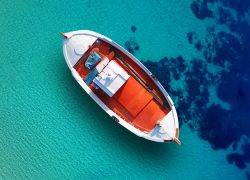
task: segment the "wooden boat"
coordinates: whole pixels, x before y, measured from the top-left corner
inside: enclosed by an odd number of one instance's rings
[[[180,145],[179,137],[179,127],[177,114],[173,102],[168,94],[153,74],[137,59],[127,51],[109,38],[95,32],[87,30],[81,30],[66,33],[61,33],[64,38],[63,43],[63,52],[68,66],[76,80],[91,98],[114,120],[121,125],[138,136],[150,140],[158,142],[170,142],[174,141]]]

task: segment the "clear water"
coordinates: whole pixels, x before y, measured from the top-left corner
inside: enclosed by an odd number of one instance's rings
[[[194,0],[144,1],[137,0],[131,1],[85,1],[81,0],[65,1],[49,1],[31,0],[17,1],[10,0],[0,2],[1,41],[0,66],[0,179],[82,179],[86,178],[97,179],[195,179],[244,179],[249,178],[249,152],[242,147],[249,144],[249,133],[245,130],[250,127],[246,119],[249,119],[249,97],[248,89],[249,69],[240,66],[237,72],[243,80],[243,84],[236,85],[242,88],[236,90],[236,98],[232,100],[226,96],[219,97],[217,90],[221,83],[226,82],[221,74],[225,71],[235,73],[232,67],[232,61],[226,61],[229,65],[224,67],[215,60],[209,63],[202,53],[209,48],[208,44],[211,39],[219,37],[217,32],[228,32],[244,39],[239,40],[243,47],[244,51],[238,48],[236,53],[244,54],[245,62],[249,64],[249,55],[245,53],[249,46],[244,40],[249,29],[248,9],[240,8],[230,1],[226,3],[222,0],[217,3],[210,0],[208,6],[213,13],[212,17],[198,18],[190,7]],[[127,48],[136,44],[140,49],[133,53],[155,72],[175,101],[182,125],[180,135],[182,145],[153,143],[137,137],[112,121],[84,92],[74,80],[66,65],[62,52],[62,39],[60,33],[80,29],[90,29],[108,36],[123,46],[127,43]],[[217,17],[222,17],[215,9],[219,6],[229,9],[231,13],[244,17],[244,29],[233,32],[228,23],[219,23]],[[190,90],[196,76],[208,75],[208,72],[216,75],[217,81],[198,83],[200,89],[209,89],[208,97],[204,97]],[[227,122],[221,110],[237,107],[235,111],[239,118],[231,128],[231,121]],[[190,71],[193,76],[187,74],[193,65],[194,58],[208,66],[206,74],[196,71]],[[175,69],[179,68],[175,58],[179,56],[183,57],[186,70],[182,72],[176,72],[182,77],[174,79]],[[187,40],[188,32],[195,32],[196,41],[200,40],[203,46],[202,51]],[[217,127],[213,120],[215,115],[216,122],[223,131],[218,138],[221,142],[231,140],[224,146],[220,146],[214,135]],[[168,57],[169,68],[164,68],[162,74],[156,72],[161,68],[160,61],[163,57]],[[208,100],[197,103],[194,99],[186,97],[200,97]],[[211,113],[208,109],[216,103],[219,107]],[[214,35],[208,34],[207,28],[215,27]],[[183,99],[190,104],[189,108],[183,108]],[[248,8],[250,3],[246,0],[241,5]],[[238,154],[237,158],[227,158],[232,153]],[[169,81],[165,82],[167,72],[171,72]],[[137,31],[131,32],[131,26],[135,26]],[[209,14],[204,8],[199,13]],[[220,59],[226,58],[228,54],[224,53]],[[243,63],[235,56],[235,62]],[[219,48],[215,47],[210,53],[214,52]],[[237,41],[233,45],[238,46]]]

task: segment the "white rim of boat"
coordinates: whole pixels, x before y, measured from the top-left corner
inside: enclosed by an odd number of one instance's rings
[[[138,136],[153,141],[160,142],[173,141],[174,139],[179,137],[171,137],[168,140],[156,137],[149,136],[147,133],[143,132],[135,127],[128,123],[123,119],[106,106],[93,92],[85,83],[70,63],[70,60],[67,54],[66,48],[67,44],[67,40],[74,36],[81,35],[85,35],[92,36],[96,38],[98,38],[112,45],[121,51],[129,57],[145,71],[155,83],[156,83],[167,100],[170,106],[171,110],[169,113],[172,113],[174,119],[174,123],[175,129],[179,129],[179,125],[177,113],[173,102],[170,96],[169,95],[158,80],[158,79],[152,77],[152,73],[134,56],[125,49],[123,48],[118,44],[109,38],[93,31],[87,30],[80,30],[76,31],[72,31],[67,33],[60,33],[62,34],[64,38],[63,45],[63,51],[66,62],[73,75],[76,80],[86,92],[87,94],[91,96],[94,101],[105,111],[117,122],[124,127]],[[179,132],[178,135],[179,136]]]

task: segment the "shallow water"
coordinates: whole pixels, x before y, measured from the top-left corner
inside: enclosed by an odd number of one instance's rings
[[[25,0],[21,2],[11,1],[1,2],[0,9],[1,34],[0,77],[0,179],[78,179],[89,178],[122,179],[127,178],[156,179],[245,179],[250,177],[249,159],[250,161],[249,148],[249,106],[250,90],[249,51],[249,1],[243,0],[240,5],[230,1],[219,0],[216,4],[213,0],[202,1],[186,0],[179,2],[172,0],[147,2],[136,0],[132,2],[112,1],[88,1],[76,0],[69,2],[54,1],[50,2]],[[62,54],[62,39],[57,32],[77,30],[78,29],[90,29],[108,36],[135,54],[159,79],[175,101],[181,124],[180,137],[183,145],[167,144],[159,144],[140,139],[112,121],[83,91],[73,78],[67,67]],[[135,26],[134,32],[130,29]]]

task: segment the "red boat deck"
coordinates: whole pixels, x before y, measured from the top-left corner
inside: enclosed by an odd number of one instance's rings
[[[159,102],[152,93],[149,92],[137,79],[125,66],[119,59],[121,59],[134,69],[139,76],[153,89],[154,89],[160,99],[162,99],[166,101],[165,98],[158,87],[144,71],[131,59],[125,54],[104,41],[99,40],[93,44],[85,54],[77,63],[74,67],[83,79],[90,71],[85,68],[84,63],[90,54],[94,51],[100,52],[103,60],[106,56],[110,60],[115,60],[130,76],[126,83],[117,91],[113,97],[109,97],[105,92],[100,89],[94,89],[92,82],[89,86],[92,90],[98,97],[102,101],[112,110],[129,123],[133,125],[143,131],[148,132],[154,128],[157,121],[164,117],[170,110],[169,106],[165,107],[161,104]]]

